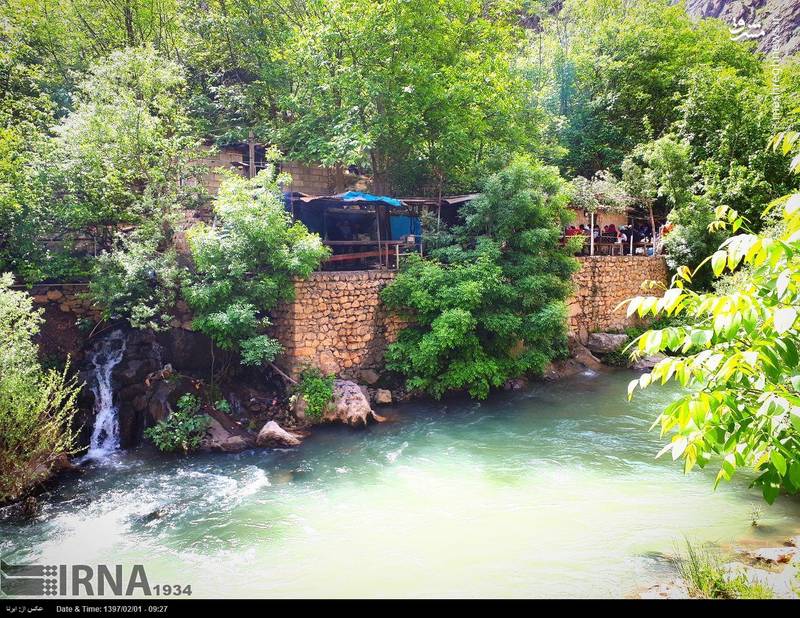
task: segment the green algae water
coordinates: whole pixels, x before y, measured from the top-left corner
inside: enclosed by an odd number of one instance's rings
[[[598,376],[590,374],[521,391],[494,395],[489,401],[414,402],[389,409],[391,421],[364,429],[321,427],[298,449],[172,458],[144,448],[121,453],[60,485],[50,496],[36,522],[0,524],[0,550],[7,562],[144,565],[150,584],[191,584],[193,597],[620,597],[671,576],[668,555],[686,538],[723,544],[767,544],[799,530],[800,502],[785,498],[764,509],[758,528],[751,527],[751,514],[762,502],[743,478],[712,492],[712,470],[683,475],[675,462],[653,459],[660,446],[659,434],[647,430],[671,392],[652,387],[628,404],[624,389],[632,374],[619,372]]]

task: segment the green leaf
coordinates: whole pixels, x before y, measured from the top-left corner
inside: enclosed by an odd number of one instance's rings
[[[765,500],[769,505],[773,504],[778,495],[780,491],[780,487],[777,483],[773,483],[769,482],[762,485],[762,494]]]
[[[793,461],[789,467],[789,478],[792,483],[797,490],[800,490],[800,461]]]
[[[785,459],[781,453],[776,450],[772,450],[770,454],[770,460],[775,468],[781,476],[785,476],[787,469],[787,463]]]
[[[728,253],[723,250],[719,250],[714,253],[711,260],[712,269],[715,276],[719,276],[724,270],[728,257]]]

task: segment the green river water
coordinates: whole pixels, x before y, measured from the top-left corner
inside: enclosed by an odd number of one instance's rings
[[[408,403],[388,410],[392,421],[364,429],[321,427],[298,449],[166,458],[146,448],[121,453],[60,484],[50,495],[39,518],[30,524],[0,523],[0,551],[9,563],[144,564],[150,584],[191,584],[193,597],[487,597],[622,597],[672,574],[666,556],[685,538],[723,544],[768,544],[800,528],[800,501],[784,498],[764,510],[759,528],[750,526],[751,511],[762,502],[743,477],[712,492],[712,470],[684,474],[670,459],[653,460],[661,442],[656,431],[647,430],[670,393],[653,387],[627,404],[624,389],[632,374],[623,371],[599,376],[589,374],[556,383],[534,385],[530,390],[496,394],[487,402],[458,401]]]

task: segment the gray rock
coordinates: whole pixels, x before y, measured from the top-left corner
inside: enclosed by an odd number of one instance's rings
[[[633,369],[641,371],[649,371],[653,369],[657,363],[661,361],[666,357],[662,355],[652,355],[639,358],[634,361],[632,365]]]
[[[772,565],[789,563],[800,550],[796,547],[771,547],[769,548],[763,548],[747,553],[751,558],[756,561]]]
[[[379,374],[375,371],[371,369],[367,369],[359,372],[359,379],[368,385],[374,385],[380,378]]]
[[[259,432],[256,440],[257,446],[268,447],[289,447],[298,446],[302,441],[299,435],[284,429],[275,421],[268,421]]]
[[[370,419],[380,419],[372,410],[368,400],[357,383],[347,380],[334,380],[333,400],[324,413],[323,420],[330,422],[341,422],[352,426],[361,425],[366,425]]]
[[[626,344],[629,338],[626,334],[604,333],[591,333],[588,337],[586,346],[593,354],[607,354],[616,351]]]
[[[375,395],[375,402],[378,404],[388,404],[392,403],[392,395],[390,390],[384,389],[377,389]]]
[[[599,359],[593,355],[589,349],[574,338],[570,338],[569,343],[569,350],[571,359],[575,361],[587,369],[598,370],[604,369],[605,367]]]
[[[211,419],[208,431],[201,443],[201,449],[209,451],[236,452],[243,450],[252,446],[241,436],[233,434],[226,429],[215,419]]]
[[[252,434],[241,427],[232,419],[224,413],[214,409],[209,409],[208,414],[211,420],[209,428],[201,444],[201,449],[209,451],[236,452],[255,447],[256,442]]]

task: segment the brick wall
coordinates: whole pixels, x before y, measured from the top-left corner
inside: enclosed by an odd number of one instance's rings
[[[305,164],[289,161],[280,162],[281,171],[288,173],[292,176],[292,183],[285,189],[312,195],[330,195],[346,190],[369,191],[370,186],[367,178],[343,172],[340,181],[341,186],[337,188],[336,170],[332,167]],[[208,172],[198,180],[211,196],[216,196],[223,177],[219,172],[220,168],[233,170],[242,175],[247,175],[246,166],[242,166],[244,158],[243,154],[235,148],[224,147],[215,152],[210,152],[196,163],[208,168]]]
[[[52,310],[56,309],[63,313],[72,314],[78,318],[83,317],[97,321],[100,315],[100,311],[86,296],[88,289],[88,284],[39,284],[32,287],[29,291],[36,306]]]
[[[214,196],[217,194],[221,183],[223,179],[223,175],[219,172],[220,168],[235,171],[241,174],[243,173],[243,168],[236,164],[241,164],[243,160],[243,155],[237,150],[230,148],[223,148],[216,152],[210,152],[203,158],[197,161],[198,164],[208,168],[208,172],[200,179],[200,184],[207,190],[209,195]]]

